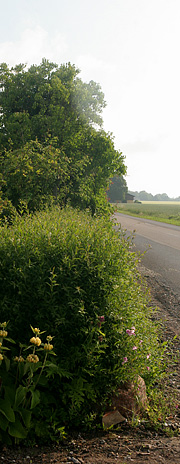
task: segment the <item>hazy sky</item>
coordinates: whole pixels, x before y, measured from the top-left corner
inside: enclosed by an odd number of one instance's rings
[[[180,35],[180,0],[7,0],[1,1],[0,56],[0,62],[5,62],[11,66],[19,63],[40,64],[43,57],[59,64],[70,62],[81,69],[80,77],[85,81],[94,80],[100,84],[105,95],[107,106],[103,113],[104,129],[114,135],[116,148],[121,150],[125,156],[128,173],[126,180],[130,190],[145,190],[154,194],[166,192],[171,197],[180,196],[180,62],[179,57]]]

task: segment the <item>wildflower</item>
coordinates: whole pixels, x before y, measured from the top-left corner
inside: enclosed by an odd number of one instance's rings
[[[7,337],[8,333],[8,332],[4,330],[0,330],[0,337],[4,338]]]
[[[143,340],[139,340],[141,341],[138,343],[142,344],[143,342]]]
[[[40,329],[38,328],[34,328],[34,333],[39,334],[40,333]]]
[[[0,327],[5,328],[7,326],[7,322],[4,322],[0,324]]]
[[[152,354],[147,354],[147,359],[149,359],[151,355]]]
[[[15,362],[24,362],[24,358],[21,356],[18,357],[17,355],[14,359]]]
[[[51,351],[53,349],[53,345],[49,343],[45,343],[44,345],[44,349],[47,351]]]
[[[3,356],[0,352],[0,361],[4,360],[3,359]]]
[[[41,339],[38,337],[32,337],[30,340],[31,343],[35,345],[40,346],[41,342]]]
[[[101,327],[102,321],[103,323],[105,319],[104,316],[99,316],[98,319],[99,320],[98,323],[98,327]]]
[[[149,365],[148,367],[147,365],[146,367],[149,372],[150,368]]]
[[[51,340],[52,342],[53,337],[49,335],[49,336],[46,337],[46,340],[50,342]]]
[[[138,349],[137,346],[133,346],[132,350],[137,350]]]
[[[125,357],[123,359],[122,365],[128,361],[128,359],[129,358]]]
[[[131,330],[135,331],[135,327],[133,326],[132,325]]]
[[[35,363],[39,362],[39,359],[37,355],[33,354],[29,354],[26,359],[26,361],[31,363]]]
[[[104,316],[99,316],[98,318],[101,323],[104,322],[105,318]]]
[[[131,329],[126,329],[126,332],[129,336],[134,335],[135,335],[135,328]]]
[[[0,342],[0,348],[2,346],[2,342]]]

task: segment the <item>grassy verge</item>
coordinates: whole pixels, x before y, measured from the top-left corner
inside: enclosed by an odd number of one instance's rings
[[[139,204],[135,203],[117,204],[117,211],[126,214],[133,216],[154,220],[159,222],[163,222],[175,225],[180,226],[180,203],[174,204],[176,203],[154,202],[152,203],[144,202]]]

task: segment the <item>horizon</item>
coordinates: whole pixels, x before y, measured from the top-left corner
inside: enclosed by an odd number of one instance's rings
[[[81,70],[79,77],[86,82],[92,80],[100,84],[107,103],[102,115],[104,121],[103,128],[114,135],[115,148],[123,152],[127,169],[126,181],[130,190],[137,191],[146,189],[154,195],[156,191],[167,191],[167,196],[175,198],[180,195],[179,173],[180,167],[179,113],[180,99],[180,69],[177,57],[179,53],[180,31],[179,25],[180,15],[180,4],[179,0],[129,0],[91,0],[91,4],[86,0],[67,1],[59,0],[30,0],[9,0],[2,5],[0,39],[1,61],[13,66],[20,63],[27,63],[28,67],[33,64],[40,64],[43,57],[58,64],[70,62]]]
[[[169,195],[165,192],[161,192],[163,193],[157,192],[156,194],[152,194],[152,193],[147,191],[143,189],[144,190],[133,190],[128,188],[128,193],[131,192],[141,194],[139,193],[144,193],[142,192],[149,194],[147,195],[152,195],[153,197],[159,195],[167,195],[168,197],[169,198],[173,200],[173,199],[180,198],[180,195],[176,197],[169,197]]]

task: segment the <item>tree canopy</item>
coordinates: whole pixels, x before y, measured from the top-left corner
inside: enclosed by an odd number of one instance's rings
[[[108,199],[111,203],[121,202],[125,202],[126,200],[126,196],[128,192],[127,184],[126,181],[123,176],[117,176],[117,175],[110,179],[110,182],[107,193]]]
[[[70,63],[60,66],[43,59],[41,65],[32,65],[28,70],[24,64],[20,64],[10,69],[5,62],[0,65],[0,156],[2,181],[1,186],[1,194],[10,200],[16,208],[20,200],[25,200],[32,211],[49,198],[52,197],[61,204],[65,204],[68,200],[72,205],[84,208],[90,207],[94,214],[96,207],[96,200],[102,189],[106,190],[108,179],[115,174],[125,174],[124,158],[121,153],[115,149],[112,135],[102,131],[102,112],[105,105],[104,95],[99,84],[92,81],[85,83],[79,77],[80,70]]]

